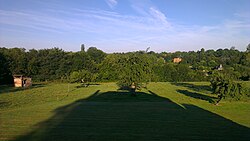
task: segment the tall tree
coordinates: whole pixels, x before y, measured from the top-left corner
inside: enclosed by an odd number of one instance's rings
[[[84,52],[85,52],[85,45],[83,44],[81,44],[81,51]]]
[[[93,60],[97,63],[101,63],[101,60],[102,62],[105,57],[107,55],[101,50],[100,50],[95,47],[90,47],[89,49],[88,47],[87,53],[91,58]]]

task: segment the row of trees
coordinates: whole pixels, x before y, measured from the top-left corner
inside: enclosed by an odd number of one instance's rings
[[[153,81],[205,81],[209,80],[209,76],[215,67],[221,64],[223,65],[223,73],[230,76],[235,80],[249,80],[250,76],[250,46],[249,44],[246,51],[239,51],[234,48],[228,49],[209,50],[201,49],[200,51],[180,52],[169,53],[165,52],[160,53],[140,51],[124,53],[114,53],[108,54],[94,47],[90,47],[86,52],[83,45],[80,52],[67,52],[61,49],[57,48],[36,50],[32,49],[27,51],[22,48],[0,48],[0,83],[11,83],[13,73],[14,74],[21,74],[31,76],[34,81],[52,81],[56,80],[76,82],[89,81],[117,81],[121,84],[144,81],[144,82]],[[177,64],[172,62],[173,57],[181,57],[182,61]]]

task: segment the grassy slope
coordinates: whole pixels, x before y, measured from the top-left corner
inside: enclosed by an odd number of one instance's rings
[[[250,136],[245,133],[250,133],[250,102],[234,102],[222,101],[221,106],[215,106],[210,103],[214,96],[210,94],[207,87],[208,83],[203,83],[150,83],[147,90],[142,90],[136,97],[132,97],[124,92],[117,92],[117,86],[113,83],[104,83],[100,85],[93,85],[87,88],[76,88],[74,84],[44,84],[36,85],[30,89],[10,89],[6,87],[1,87],[0,94],[0,140],[7,140],[11,139],[24,140],[46,140],[50,139],[59,140],[65,139],[96,140],[147,140],[164,139],[181,140],[185,139],[194,140],[208,140],[215,139],[236,140],[245,139]]]

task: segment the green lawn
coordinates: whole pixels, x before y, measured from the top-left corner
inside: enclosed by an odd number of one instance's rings
[[[125,91],[117,90],[116,83],[102,83],[85,87],[76,88],[78,84],[57,84],[47,83],[37,84],[28,89],[11,88],[6,86],[0,86],[0,140],[61,140],[115,140],[119,141],[124,140],[205,140],[250,140],[250,102],[246,101],[242,102],[238,102],[222,101],[218,107],[211,103],[217,98],[210,93],[209,82],[179,83],[165,83],[160,82],[148,84],[148,89],[143,89],[134,96]],[[250,86],[250,82],[246,82],[246,85]]]

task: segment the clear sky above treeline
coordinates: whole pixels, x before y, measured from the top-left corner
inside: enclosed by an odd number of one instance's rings
[[[246,50],[246,46],[250,43],[250,0],[0,0],[0,47],[20,47],[28,49],[39,49],[57,47],[67,51],[79,51],[82,43],[87,47],[94,46],[106,52],[124,52],[140,50],[144,50],[148,47],[155,52],[164,52],[183,51],[198,50],[202,48],[208,49],[229,48],[233,46],[242,51]]]

